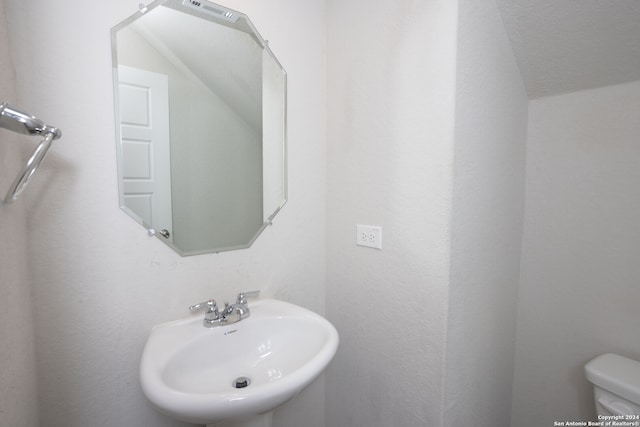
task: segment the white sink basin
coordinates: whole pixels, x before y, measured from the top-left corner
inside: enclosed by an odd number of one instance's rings
[[[143,351],[140,367],[140,380],[144,394],[161,411],[179,420],[202,424],[210,424],[225,420],[246,418],[271,411],[291,398],[321,374],[335,354],[339,340],[337,331],[326,319],[302,307],[276,300],[265,299],[250,302],[251,316],[234,324],[211,328],[203,328],[201,315],[154,326]],[[243,388],[235,388],[235,381],[241,377],[249,378],[249,384]]]

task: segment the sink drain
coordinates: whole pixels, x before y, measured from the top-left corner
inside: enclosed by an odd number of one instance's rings
[[[233,387],[236,388],[241,389],[239,388],[244,388],[250,385],[251,381],[249,378],[245,377],[237,377],[233,382]]]

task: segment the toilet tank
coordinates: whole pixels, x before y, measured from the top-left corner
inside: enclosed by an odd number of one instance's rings
[[[640,362],[610,353],[598,356],[585,365],[586,378],[594,385],[594,393],[597,415],[640,415]]]

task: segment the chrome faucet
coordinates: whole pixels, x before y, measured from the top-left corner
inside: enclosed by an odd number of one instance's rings
[[[247,297],[257,297],[260,293],[259,289],[255,291],[241,292],[237,295],[236,302],[230,305],[227,301],[222,311],[218,309],[216,302],[212,299],[189,307],[190,311],[194,312],[206,306],[207,308],[203,322],[203,326],[209,328],[235,323],[250,316],[250,310],[247,301]]]

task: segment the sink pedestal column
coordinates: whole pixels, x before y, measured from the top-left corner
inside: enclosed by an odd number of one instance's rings
[[[253,416],[255,417],[233,420],[229,420],[207,425],[206,427],[272,427],[272,412],[267,412],[269,413]]]

